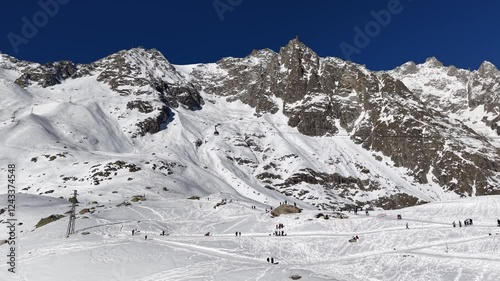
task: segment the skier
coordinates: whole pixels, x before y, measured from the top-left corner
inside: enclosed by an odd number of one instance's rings
[[[456,225],[456,224],[454,220],[452,224],[455,229]]]
[[[132,236],[134,236],[135,230],[134,228],[132,231]]]
[[[241,238],[241,232],[238,233]]]
[[[462,227],[462,224],[460,220],[459,223],[459,227]]]
[[[500,219],[497,219],[497,223],[500,228]]]
[[[275,258],[271,257],[271,263],[274,264],[274,259]]]
[[[235,232],[235,236],[238,236],[238,232]]]
[[[406,229],[409,229],[409,226],[407,222],[406,225]]]
[[[367,210],[366,209],[365,213],[368,217],[369,214],[369,211]]]
[[[145,235],[145,240],[147,240],[147,235]]]
[[[267,262],[269,263],[270,262],[270,258],[268,256],[267,258]]]

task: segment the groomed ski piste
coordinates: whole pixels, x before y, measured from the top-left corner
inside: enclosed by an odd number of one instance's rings
[[[290,214],[272,218],[265,210],[267,206],[242,197],[226,194],[216,194],[196,200],[178,198],[169,200],[147,195],[147,200],[123,207],[116,207],[117,202],[107,202],[93,214],[77,215],[76,233],[66,238],[67,217],[46,225],[35,230],[32,226],[42,217],[68,211],[70,204],[65,200],[42,196],[18,194],[18,218],[24,222],[18,229],[16,278],[23,281],[90,280],[134,280],[147,281],[200,280],[291,280],[300,276],[302,280],[500,280],[500,227],[495,226],[500,214],[500,196],[479,197],[432,203],[400,210],[360,212],[342,212],[348,218],[336,219],[331,211],[305,210],[297,214]],[[0,263],[0,280],[14,280],[5,263]],[[286,236],[272,235],[279,223],[283,224]],[[473,225],[458,227],[458,220],[473,219]],[[330,215],[330,219],[316,218],[319,212]],[[273,257],[276,264],[267,263],[267,257]],[[353,243],[347,241],[357,235],[359,240]],[[224,198],[227,204],[214,208]],[[4,258],[6,249],[4,244],[0,249]],[[82,195],[79,202],[85,202],[86,195]],[[81,203],[79,209],[89,207]],[[241,236],[236,236],[234,232],[241,232]],[[0,200],[7,200],[2,194]],[[138,231],[132,236],[132,230]]]

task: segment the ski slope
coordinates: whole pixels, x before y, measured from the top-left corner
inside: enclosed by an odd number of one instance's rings
[[[86,280],[139,280],[143,281],[180,280],[288,280],[291,275],[303,276],[301,280],[500,280],[500,228],[496,226],[496,219],[500,217],[500,196],[480,197],[434,203],[393,211],[371,211],[367,217],[362,211],[357,214],[344,212],[348,219],[320,219],[314,218],[320,211],[306,210],[299,214],[293,214],[272,218],[265,211],[265,204],[252,209],[253,202],[245,197],[226,194],[216,194],[196,200],[178,198],[164,201],[153,195],[147,196],[147,200],[124,207],[116,207],[117,201],[102,203],[93,214],[77,215],[76,234],[65,239],[67,217],[37,229],[33,227],[39,217],[69,211],[69,205],[65,200],[24,194],[18,196],[18,216],[23,225],[19,226],[17,280],[29,281]],[[474,226],[452,228],[451,222],[473,218]],[[7,265],[0,263],[0,280],[16,280],[6,271]],[[271,235],[277,223],[283,223],[286,236]],[[82,197],[76,211],[93,206]],[[361,238],[355,244],[347,241],[356,234]],[[271,256],[280,264],[272,265],[265,260]],[[224,198],[228,204],[215,208],[215,204]],[[7,248],[4,244],[0,249],[1,257]],[[132,229],[138,229],[140,233],[132,236]],[[402,214],[403,220],[396,220],[396,214]],[[169,236],[159,235],[164,229]],[[237,238],[234,232],[242,232]],[[203,236],[210,231],[212,236]],[[5,195],[0,200],[5,201]]]

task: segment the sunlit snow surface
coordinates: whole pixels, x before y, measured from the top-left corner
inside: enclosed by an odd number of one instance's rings
[[[70,205],[64,200],[30,195],[18,195],[18,219],[25,223],[19,227],[17,280],[49,281],[68,280],[229,280],[288,280],[294,274],[302,276],[302,280],[500,280],[500,228],[496,226],[496,219],[500,217],[500,196],[483,197],[429,204],[397,211],[371,211],[369,215],[344,212],[349,219],[315,219],[319,211],[306,211],[273,219],[264,210],[265,206],[257,204],[257,209],[250,208],[252,203],[242,198],[221,194],[195,200],[179,199],[159,200],[153,196],[146,201],[126,207],[116,207],[114,202],[105,203],[86,219],[78,215],[75,235],[64,238],[68,219],[65,218],[37,229],[32,228],[40,217],[67,211]],[[14,280],[5,263],[0,263],[0,280]],[[451,222],[473,218],[474,226],[453,228]],[[285,224],[286,237],[270,236],[279,222]],[[218,208],[212,207],[223,198],[227,198],[229,203]],[[355,234],[361,238],[355,244],[347,241]],[[272,265],[265,260],[271,256],[280,264]],[[140,229],[139,235],[131,236],[131,229]],[[5,257],[6,245],[0,247],[1,256]],[[77,210],[89,207],[86,203],[81,203]],[[161,230],[166,230],[169,236],[160,236]],[[403,220],[396,220],[396,214],[402,214]],[[235,231],[242,232],[241,238],[235,236]],[[213,233],[210,237],[203,236],[207,232]],[[80,235],[87,230],[90,235]],[[407,222],[410,229],[404,228]]]

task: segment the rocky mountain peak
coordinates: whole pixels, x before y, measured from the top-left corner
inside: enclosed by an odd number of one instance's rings
[[[307,46],[296,37],[296,38],[289,41],[287,45],[281,48],[279,52],[281,56],[285,56],[293,54],[299,54],[304,55],[308,54],[315,57],[318,57],[316,53],[310,48]]]
[[[20,61],[15,58],[5,54],[1,53],[0,54],[0,68],[7,69],[11,69],[15,67]]]
[[[488,61],[484,61],[480,66],[478,70],[479,74],[483,76],[499,75],[499,72],[496,66],[490,62]]]
[[[431,57],[426,59],[425,64],[431,67],[443,67],[443,63],[440,61],[435,57]]]
[[[264,48],[266,49],[261,49],[259,50],[255,49],[251,52],[250,56],[257,57],[269,57],[277,55],[277,53],[272,50],[268,48]]]
[[[400,73],[403,75],[414,74],[418,72],[418,68],[416,64],[412,61],[410,61],[396,68],[395,71]]]

